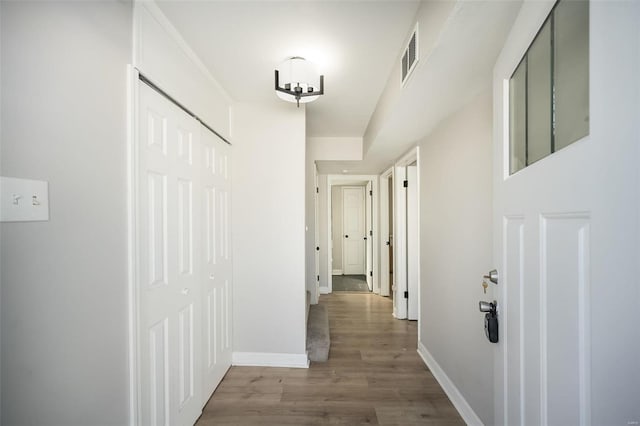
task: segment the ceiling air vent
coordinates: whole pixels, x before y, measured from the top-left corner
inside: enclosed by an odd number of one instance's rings
[[[418,59],[418,52],[417,39],[418,27],[416,23],[416,26],[403,53],[401,66],[402,70],[402,85],[404,85],[408,78],[411,74],[414,69]]]

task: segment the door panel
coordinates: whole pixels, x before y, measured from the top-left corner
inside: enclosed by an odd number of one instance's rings
[[[373,243],[374,239],[373,237],[372,214],[372,184],[370,181],[365,188],[365,217],[366,251],[366,266],[365,270],[366,274],[366,279],[369,291],[373,291]]]
[[[204,289],[205,299],[203,317],[204,329],[203,340],[205,347],[204,395],[208,397],[213,393],[231,364],[231,320],[230,297],[231,267],[229,229],[229,196],[231,188],[230,175],[230,150],[228,145],[204,128],[202,134],[203,150],[205,154],[203,161],[204,170],[203,187],[205,204],[203,211],[205,233],[204,272]]]
[[[139,237],[140,244],[139,261],[139,314],[141,413],[141,424],[192,425],[201,413],[202,395],[201,375],[195,373],[201,369],[201,339],[195,337],[201,334],[200,304],[201,286],[199,279],[201,264],[194,254],[200,246],[200,198],[194,198],[194,188],[199,187],[199,168],[193,165],[192,157],[199,157],[199,124],[152,89],[141,83],[139,87],[139,102],[140,114],[138,163]]]
[[[509,77],[554,4],[533,2],[525,5],[497,62],[494,73],[494,223],[503,225],[495,227],[494,258],[500,275],[498,286],[493,286],[500,323],[500,341],[496,346],[496,425],[570,425],[634,424],[640,421],[637,386],[640,376],[637,354],[640,347],[638,300],[638,263],[640,195],[638,191],[638,113],[640,109],[638,74],[640,43],[637,23],[640,16],[640,5],[627,3],[617,5],[589,2],[588,93],[581,93],[588,102],[589,113],[585,120],[582,102],[569,116],[580,115],[581,120],[574,130],[581,134],[588,128],[587,135],[513,174],[509,174]],[[574,76],[570,77],[583,86],[582,76]]]
[[[408,293],[407,304],[407,319],[412,320],[418,320],[419,266],[420,259],[419,254],[420,237],[419,230],[419,203],[417,166],[406,166],[408,186],[406,189],[407,219],[406,223],[407,227],[407,251],[406,255],[407,263],[407,289]]]
[[[406,259],[407,237],[406,233],[407,229],[406,214],[406,189],[403,184],[406,177],[406,167],[395,167],[393,179],[393,204],[394,208],[393,215],[394,220],[393,243],[393,283],[394,317],[400,319],[406,319],[408,307],[407,300],[404,295],[407,290],[407,276]]]
[[[343,198],[343,274],[365,274],[365,244],[364,201],[364,187],[343,187]]]

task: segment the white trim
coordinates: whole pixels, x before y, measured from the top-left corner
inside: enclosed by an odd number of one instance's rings
[[[246,352],[232,352],[232,366],[250,366],[273,367],[300,368],[309,368],[309,362],[307,354],[272,353]]]
[[[393,178],[393,168],[392,166],[379,176],[380,200],[378,208],[380,221],[378,225],[377,232],[379,236],[378,246],[379,254],[379,294],[382,296],[390,296],[391,292],[391,284],[389,274],[390,267],[389,256],[389,249],[386,243],[387,238],[392,231],[392,227],[389,227],[389,209],[391,206],[392,197],[391,199],[388,186],[389,184],[389,178]]]
[[[139,354],[137,329],[139,321],[138,316],[137,267],[137,193],[137,142],[138,120],[138,71],[131,65],[127,65],[127,103],[129,110],[127,116],[127,225],[128,263],[127,267],[128,295],[128,333],[129,383],[129,424],[133,426],[139,424],[139,416],[140,398],[138,385],[139,381]]]
[[[341,269],[336,269],[332,270],[332,275],[343,275],[343,270]]]
[[[474,426],[483,426],[482,421],[474,411],[458,389],[422,343],[421,341],[418,341],[418,353],[433,375],[445,392],[467,425]]]

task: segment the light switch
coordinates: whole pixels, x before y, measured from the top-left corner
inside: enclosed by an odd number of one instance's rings
[[[41,221],[49,221],[48,185],[48,182],[34,180],[5,177],[0,177],[0,222]]]

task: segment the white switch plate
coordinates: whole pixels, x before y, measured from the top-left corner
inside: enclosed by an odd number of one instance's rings
[[[0,177],[0,222],[42,221],[49,221],[48,182],[7,177]]]

